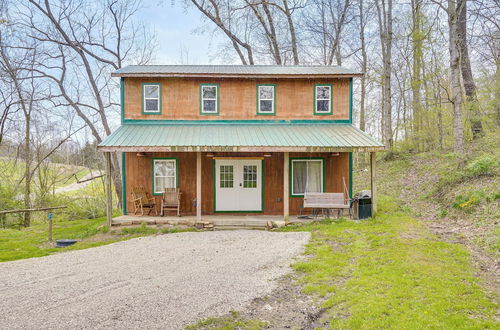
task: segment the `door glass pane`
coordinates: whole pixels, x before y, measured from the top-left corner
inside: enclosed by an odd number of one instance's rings
[[[244,165],[243,178],[243,187],[246,188],[256,188],[257,186],[257,166],[255,165]]]
[[[220,168],[220,179],[219,177],[220,183],[220,188],[233,188],[233,178],[234,180],[233,173],[233,166],[231,165],[221,165]]]

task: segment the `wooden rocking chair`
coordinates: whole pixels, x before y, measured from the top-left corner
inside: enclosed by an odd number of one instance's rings
[[[161,216],[164,216],[164,211],[166,210],[170,210],[177,211],[177,216],[181,217],[180,216],[180,210],[181,194],[182,194],[179,189],[180,188],[165,188],[165,190],[162,195],[161,214]]]
[[[134,187],[131,193],[134,206],[134,214],[135,216],[139,210],[143,216],[144,214],[144,209],[149,209],[148,214],[149,216],[154,209],[155,215],[158,215],[155,198],[149,196],[149,194],[144,187]]]

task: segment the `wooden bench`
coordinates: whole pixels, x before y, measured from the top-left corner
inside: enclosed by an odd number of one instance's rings
[[[338,218],[344,209],[348,209],[351,215],[350,200],[345,197],[344,193],[328,193],[306,192],[304,195],[303,208],[309,208],[313,209],[313,216],[317,216],[317,210],[320,208],[324,216],[326,211],[326,216],[329,216],[329,210],[334,210],[332,211],[338,210]]]

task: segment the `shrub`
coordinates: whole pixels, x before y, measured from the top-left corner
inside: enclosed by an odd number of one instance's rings
[[[497,165],[495,159],[488,155],[483,156],[478,158],[472,161],[467,165],[465,169],[466,173],[469,177],[477,177],[487,175],[492,175],[494,170]]]
[[[474,191],[464,195],[459,195],[455,198],[455,202],[452,204],[453,208],[465,211],[466,212],[471,212],[474,208],[480,204],[481,200],[486,199],[486,195],[483,193],[475,191]]]

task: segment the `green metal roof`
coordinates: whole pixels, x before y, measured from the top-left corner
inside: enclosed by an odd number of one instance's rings
[[[100,143],[98,148],[104,151],[129,151],[133,152],[174,151],[250,151],[301,152],[339,152],[362,151],[379,151],[384,149],[383,145],[362,131],[349,124],[332,124],[318,123],[297,124],[283,123],[269,124],[247,123],[222,123],[182,124],[173,123],[169,124],[135,124],[123,125]]]

